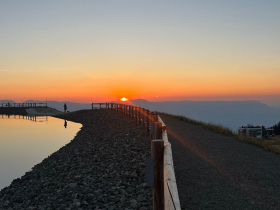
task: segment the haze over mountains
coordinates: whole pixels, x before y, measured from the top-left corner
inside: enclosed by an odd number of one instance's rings
[[[267,127],[272,126],[280,121],[280,109],[272,108],[265,104],[261,103],[258,101],[177,101],[155,102],[149,102],[145,100],[136,100],[132,102],[136,105],[152,110],[155,110],[168,113],[177,115],[181,115],[197,120],[205,122],[211,122],[217,124],[221,124],[225,126],[229,127],[235,131],[240,127],[248,124],[259,125],[263,125]]]
[[[280,121],[280,109],[271,108],[271,107],[258,101],[176,101],[154,102],[150,102],[146,100],[140,99],[135,100],[131,100],[130,103],[153,111],[157,111],[164,112],[177,115],[181,115],[197,120],[205,122],[211,122],[217,124],[221,124],[230,128],[236,131],[238,127],[243,126],[248,124],[257,125],[263,125],[267,127],[272,126]],[[65,101],[61,102],[55,101],[48,101],[48,106],[54,108],[58,110],[63,111],[63,107],[64,103],[67,103],[68,109],[70,111],[74,111],[82,109],[91,109],[91,104],[76,103],[72,102]],[[37,101],[29,100],[24,103],[35,103],[46,102],[44,101]],[[7,103],[8,100],[4,101],[0,101],[0,103]],[[9,100],[10,104],[14,101]]]

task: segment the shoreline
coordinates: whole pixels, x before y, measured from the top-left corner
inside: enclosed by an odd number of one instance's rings
[[[0,210],[31,209],[139,209],[143,210],[148,209],[152,209],[152,189],[147,187],[145,183],[145,159],[150,156],[150,141],[148,137],[142,129],[136,125],[129,119],[109,110],[84,110],[71,113],[53,116],[62,119],[68,120],[83,124],[82,128],[70,142],[33,167],[32,171],[28,172],[20,178],[14,180],[10,186],[6,187],[0,191]]]

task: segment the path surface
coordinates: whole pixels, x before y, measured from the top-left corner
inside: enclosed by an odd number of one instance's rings
[[[169,140],[172,145],[173,158],[176,178],[182,209],[228,209],[247,209],[280,209],[280,156],[270,152],[265,151],[255,146],[239,142],[233,138],[218,134],[208,130],[204,129],[200,126],[181,121],[167,116],[161,115],[161,117],[167,126]]]

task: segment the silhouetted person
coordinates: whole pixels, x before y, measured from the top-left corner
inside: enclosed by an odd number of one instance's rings
[[[64,126],[66,129],[67,127],[67,121],[65,119]]]
[[[64,112],[68,111],[67,110],[67,106],[65,102],[64,107]]]

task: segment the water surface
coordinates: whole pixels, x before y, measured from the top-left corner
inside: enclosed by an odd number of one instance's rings
[[[82,126],[81,124],[63,120],[52,117],[36,117],[18,116],[10,115],[12,116],[0,115],[0,190],[10,184],[13,179],[19,178],[25,174],[25,172],[30,171],[33,166],[41,162],[45,158],[63,146],[71,141]]]

